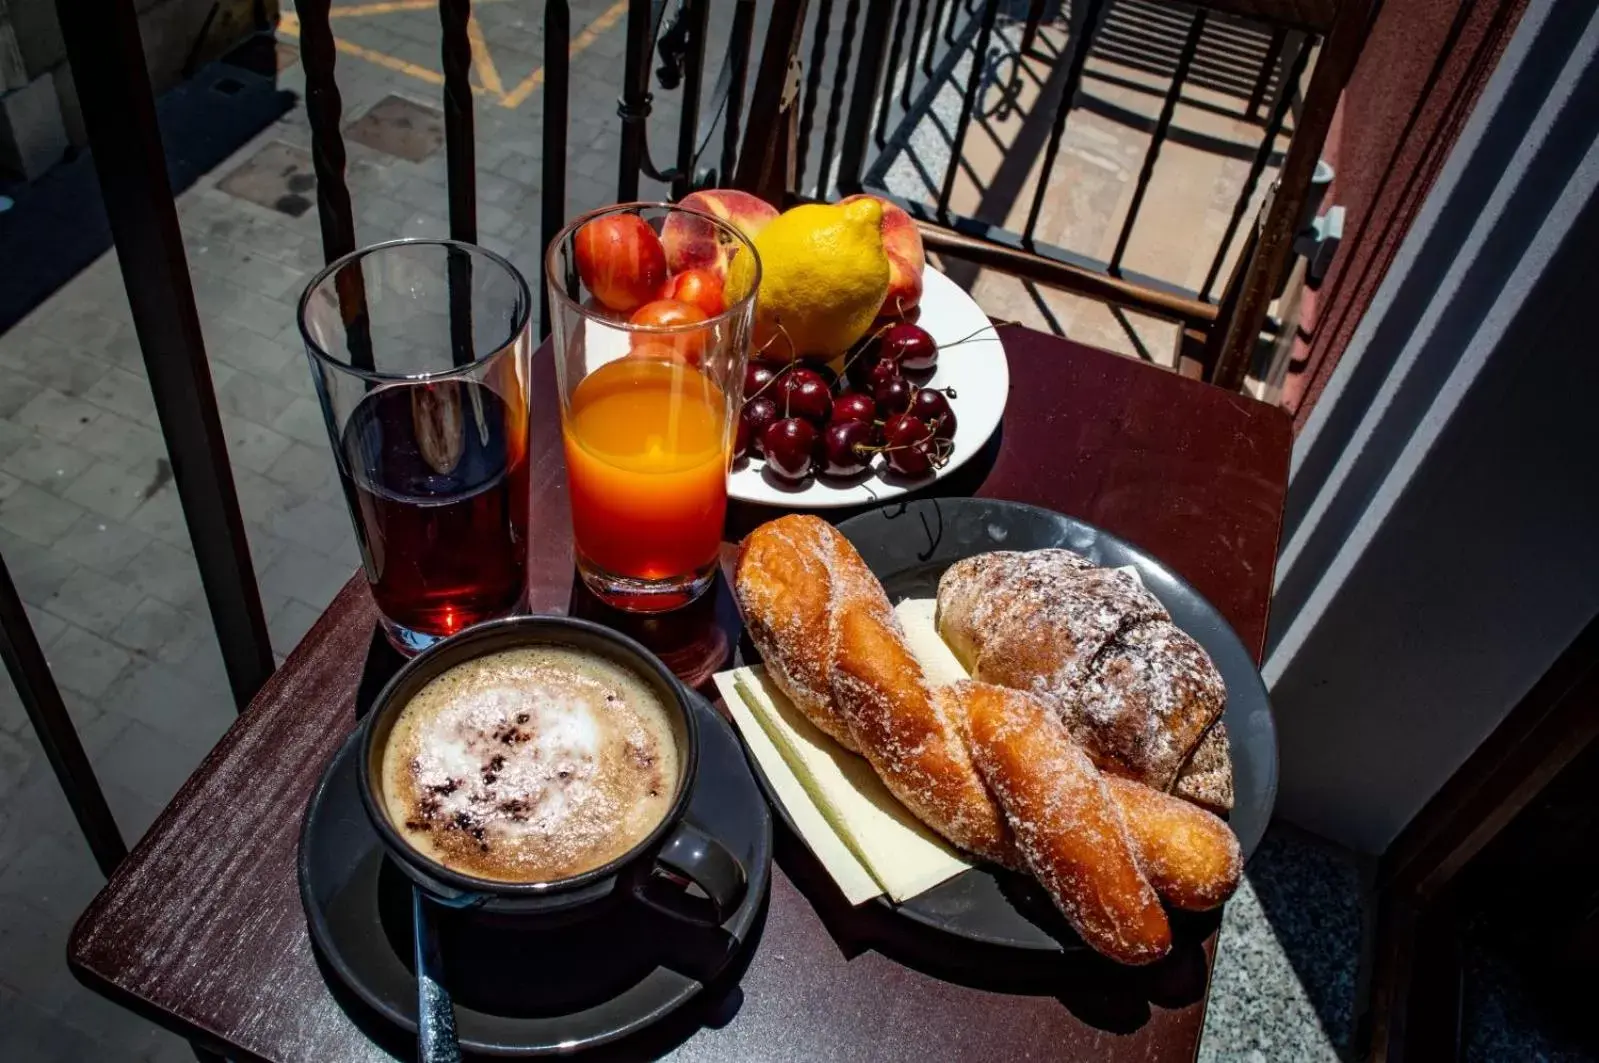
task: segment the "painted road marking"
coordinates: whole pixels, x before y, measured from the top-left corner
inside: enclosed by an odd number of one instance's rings
[[[569,55],[574,58],[591,46],[600,36],[625,16],[628,6],[628,0],[619,0],[599,16],[570,43]],[[519,106],[544,81],[544,69],[539,67],[514,89],[500,100],[502,106],[513,109]]]
[[[539,66],[507,93],[481,28],[474,14],[469,16],[467,30],[477,82],[472,87],[473,92],[490,98],[506,109],[517,109],[544,83],[545,69]],[[443,85],[445,76],[440,72],[357,44],[335,35],[336,50],[431,85]],[[437,0],[384,0],[378,2],[347,5],[330,9],[330,18],[360,18],[405,11],[436,9]],[[617,1],[579,33],[571,43],[568,54],[575,59],[626,15],[630,0]],[[282,12],[278,28],[284,35],[300,37],[300,21],[294,12]],[[496,0],[478,0],[479,4]]]

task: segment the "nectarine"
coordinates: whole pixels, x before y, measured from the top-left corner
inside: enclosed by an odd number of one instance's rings
[[[700,364],[708,338],[708,330],[687,327],[707,321],[707,315],[696,306],[674,299],[659,299],[639,307],[631,316],[629,323],[649,329],[681,329],[677,331],[635,331],[631,333],[631,354],[636,357],[666,357],[695,366]],[[663,349],[671,354],[662,355]]]
[[[890,268],[889,288],[880,312],[881,318],[903,317],[918,307],[923,291],[922,273],[925,267],[925,251],[919,231],[910,215],[896,204],[882,197],[863,193],[845,198],[839,202],[845,204],[858,199],[874,199],[882,205],[881,237]]]
[[[663,291],[663,298],[678,300],[697,307],[708,317],[715,317],[726,310],[722,280],[707,268],[691,268],[674,274],[667,282]]]
[[[728,262],[737,246],[737,241],[712,224],[692,214],[672,211],[666,218],[662,232],[668,267],[673,273],[690,269],[707,269],[719,280],[725,280]],[[778,215],[777,209],[755,196],[735,189],[712,189],[691,193],[680,201],[681,206],[705,212],[737,229],[750,240]]]
[[[667,278],[666,257],[661,241],[651,227],[636,214],[616,213],[596,218],[580,227],[574,237],[574,253],[578,270],[583,283],[598,301],[614,310],[631,311],[654,298]]]

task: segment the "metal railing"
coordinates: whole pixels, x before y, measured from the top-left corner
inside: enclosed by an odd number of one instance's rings
[[[840,0],[819,0],[808,30],[808,73],[800,121],[800,188],[818,199],[867,190],[895,198],[915,216],[969,236],[1213,304],[1226,262],[1238,253],[1243,221],[1260,192],[1266,169],[1281,161],[1281,142],[1291,131],[1291,114],[1314,49],[1305,35],[1199,9],[1140,0],[1079,0],[1073,5],[1063,55],[1040,52],[1038,15],[1046,5],[989,0],[865,0],[848,0],[843,9],[843,42],[833,47],[829,23]],[[1123,261],[1139,221],[1161,151],[1175,136],[1188,137],[1175,123],[1179,105],[1220,113],[1256,128],[1254,143],[1214,144],[1215,148],[1251,161],[1235,192],[1228,225],[1212,249],[1205,282],[1198,289],[1124,268]],[[1148,129],[1148,139],[1113,251],[1108,259],[1049,243],[1038,232],[1045,199],[1059,189],[1050,182],[1068,121],[1078,112],[1109,109],[1116,120]],[[952,208],[952,198],[974,126],[987,121],[979,106],[986,93],[1013,109],[1021,64],[1029,59],[1065,69],[1063,83],[1050,120],[1024,222],[1018,230]],[[1083,90],[1087,79],[1160,99],[1153,125],[1143,115],[1111,107]],[[912,135],[941,132],[949,145],[942,167],[932,173],[910,147]],[[908,161],[917,169],[929,195],[915,196],[890,188],[886,178],[893,163]],[[953,130],[944,129],[934,103],[954,91],[961,100]],[[1037,155],[1005,160],[1025,174]]]

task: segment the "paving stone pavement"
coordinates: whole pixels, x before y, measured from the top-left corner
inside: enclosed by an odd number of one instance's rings
[[[0,545],[126,838],[136,840],[230,722],[234,712],[112,251],[94,262],[0,340]],[[178,198],[178,209],[216,392],[274,649],[280,657],[290,651],[359,562],[295,322],[295,300],[322,257],[316,212],[289,215],[224,192],[217,185],[265,148],[307,150],[310,139],[305,110],[298,105]],[[63,963],[67,933],[101,881],[8,681],[0,686],[0,1060],[176,1060],[192,1058],[181,1041],[75,983]],[[513,107],[500,102],[538,66],[542,40],[538,5],[479,2],[476,13],[504,91],[478,96],[476,137],[482,242],[518,265],[535,285],[541,187],[540,92],[534,90]],[[574,30],[598,25],[573,61],[568,214],[614,199],[618,143],[615,111],[626,28],[614,0],[578,0],[571,5]],[[348,172],[360,243],[447,232],[443,153],[412,163],[351,142]],[[337,20],[339,38],[427,71],[437,68],[438,23],[435,11],[385,4],[381,17]],[[1266,956],[1226,982],[1251,1008],[1269,999],[1250,979],[1293,982],[1294,972],[1253,903],[1229,911],[1226,934],[1249,948],[1222,947],[1222,958]],[[393,93],[437,107],[439,88],[424,77],[341,53],[337,68],[347,124]],[[1206,1058],[1225,1058],[1257,1048],[1249,1033],[1225,1024],[1229,1004],[1218,998],[1209,1011],[1220,1033]],[[1328,1043],[1311,1009],[1299,1006],[1278,1043]],[[677,120],[672,98],[658,93],[652,131],[658,157],[670,142]],[[293,63],[279,73],[279,84],[303,97],[303,70]],[[642,195],[664,196],[664,188],[645,180]]]

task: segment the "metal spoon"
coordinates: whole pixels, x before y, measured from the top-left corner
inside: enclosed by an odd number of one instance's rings
[[[442,965],[434,929],[425,907],[427,902],[420,890],[413,886],[413,925],[415,945],[415,966],[418,996],[418,1063],[460,1063],[461,1052],[456,1032],[453,1002],[440,980]]]

